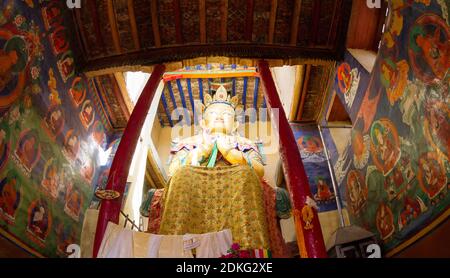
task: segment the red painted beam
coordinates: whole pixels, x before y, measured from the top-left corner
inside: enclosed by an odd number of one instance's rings
[[[316,209],[307,204],[307,197],[312,198],[307,177],[304,168],[296,141],[277,92],[267,61],[261,60],[257,62],[267,106],[272,111],[278,108],[278,115],[273,112],[272,124],[276,131],[278,131],[280,143],[280,155],[286,181],[293,204],[294,217],[297,234],[297,239],[301,256],[309,258],[323,258],[327,257],[321,229]]]
[[[97,225],[94,244],[93,257],[97,257],[98,253],[107,225],[109,221],[119,223],[119,218],[124,190],[128,175],[130,166],[137,143],[139,139],[142,127],[144,123],[157,88],[165,71],[165,65],[156,65],[142,93],[137,102],[126,127],[115,155],[110,171],[106,187],[107,190],[114,190],[120,193],[120,197],[113,200],[102,200]]]

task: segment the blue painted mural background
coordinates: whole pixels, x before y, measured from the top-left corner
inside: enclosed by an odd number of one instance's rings
[[[312,195],[318,206],[319,212],[323,212],[332,210],[336,210],[336,202],[330,174],[327,164],[326,157],[324,151],[323,146],[317,126],[297,124],[291,122],[291,126],[300,151],[303,163],[308,179]]]
[[[65,252],[68,245],[79,242],[84,213],[90,204],[97,179],[101,178],[109,164],[108,150],[114,137],[106,132],[99,113],[94,104],[93,93],[88,87],[87,78],[76,73],[75,47],[68,38],[73,36],[70,23],[71,14],[62,1],[21,1],[1,0],[0,5],[0,189],[0,228],[2,234],[15,239],[45,256],[68,256]]]
[[[352,135],[344,152],[339,156],[336,152],[332,152],[332,159],[341,195],[350,214],[351,222],[374,232],[378,237],[386,252],[396,252],[398,246],[415,235],[434,221],[442,221],[449,214],[450,196],[449,191],[450,165],[449,161],[450,135],[450,78],[448,70],[450,66],[450,42],[449,13],[450,5],[448,1],[400,1],[390,1],[390,13],[379,53],[371,74],[364,72],[357,60],[347,53],[344,61],[337,65],[335,82],[330,95],[335,91],[346,108],[353,123]],[[333,146],[332,137],[326,132],[326,145]]]

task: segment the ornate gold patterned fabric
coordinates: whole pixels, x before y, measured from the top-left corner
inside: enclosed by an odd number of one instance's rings
[[[161,234],[176,234],[180,235],[188,233],[199,234],[218,231],[231,228],[234,242],[238,242],[244,249],[270,248],[267,222],[265,214],[263,193],[258,176],[248,165],[233,165],[231,166],[218,166],[214,168],[197,167],[189,166],[181,167],[173,176],[165,193],[164,211],[159,232]]]

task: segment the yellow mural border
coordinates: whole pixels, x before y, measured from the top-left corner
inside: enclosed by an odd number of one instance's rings
[[[392,250],[387,253],[386,253],[385,257],[389,258],[395,255],[406,248],[430,232],[435,228],[446,220],[450,215],[450,208],[448,208],[448,209],[426,227],[410,238]]]
[[[45,256],[44,256],[35,250],[21,242],[21,241],[14,236],[3,229],[0,229],[0,235],[4,237],[15,244],[20,248],[33,255],[39,258],[45,258]]]

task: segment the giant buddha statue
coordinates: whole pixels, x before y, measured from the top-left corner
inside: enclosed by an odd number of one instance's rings
[[[182,141],[175,140],[171,151],[175,156],[171,163],[169,170],[169,175],[173,176],[180,167],[188,165],[195,166],[204,166],[211,168],[221,165],[249,165],[259,177],[264,177],[264,168],[261,156],[257,147],[252,141],[239,135],[237,131],[240,123],[236,120],[236,114],[235,110],[238,105],[238,96],[231,97],[226,88],[228,84],[212,83],[212,94],[206,94],[203,107],[203,118],[201,122],[201,134],[181,140]]]
[[[250,140],[239,135],[238,130],[239,123],[236,119],[237,97],[231,97],[227,83],[211,83],[211,94],[206,94],[202,108],[201,131],[198,135],[173,141],[171,151],[172,157],[169,168],[170,181],[163,192],[152,192],[152,200],[147,202],[147,206],[144,210],[149,217],[150,232],[168,235],[201,234],[216,232],[227,229],[231,230],[233,241],[237,243],[244,249],[270,249],[275,256],[286,256],[285,247],[276,217],[275,202],[275,190],[262,179],[264,175],[264,163],[258,146]]]

